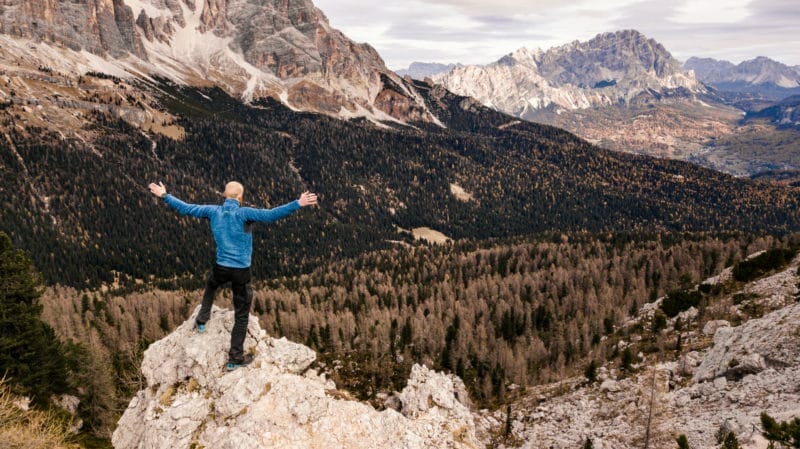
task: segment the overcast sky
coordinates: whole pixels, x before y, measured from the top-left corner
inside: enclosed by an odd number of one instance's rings
[[[635,29],[660,42],[679,60],[684,61],[692,56],[725,59],[736,63],[759,56],[766,56],[789,65],[800,65],[800,0],[510,0],[313,0],[335,26],[356,42],[367,42],[376,48],[391,69],[406,68],[412,61],[435,62],[488,63],[521,47],[547,48],[577,40],[585,41],[600,33],[625,29]]]

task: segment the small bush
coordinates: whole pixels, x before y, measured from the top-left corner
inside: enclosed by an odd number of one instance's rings
[[[623,371],[630,372],[632,371],[632,365],[634,361],[634,356],[630,348],[625,348],[622,354],[621,359],[621,363],[620,367]]]
[[[763,430],[762,433],[767,440],[771,442],[771,447],[775,447],[774,443],[778,443],[781,447],[800,448],[800,418],[796,417],[793,420],[779,423],[765,412],[761,414],[761,421]]]
[[[653,334],[657,334],[667,327],[667,320],[664,314],[656,312],[654,316],[651,329]]]
[[[597,371],[598,367],[596,361],[592,360],[585,369],[584,374],[587,379],[588,383],[593,383],[597,381]]]
[[[738,305],[743,303],[744,302],[757,298],[757,295],[750,293],[735,293],[732,298],[734,305]]]
[[[721,449],[741,449],[740,443],[737,438],[733,432],[728,432],[722,444]]]
[[[678,449],[690,449],[690,445],[689,444],[686,435],[682,434],[677,439]]]
[[[798,252],[798,248],[791,248],[787,249],[779,248],[771,249],[760,255],[751,259],[740,262],[734,266],[733,273],[734,279],[741,282],[749,282],[773,270],[783,267],[789,263]]]
[[[685,290],[677,290],[668,293],[667,297],[664,298],[660,306],[662,310],[668,317],[672,318],[676,316],[681,312],[687,310],[692,307],[697,307],[702,299],[702,295],[699,291]]]

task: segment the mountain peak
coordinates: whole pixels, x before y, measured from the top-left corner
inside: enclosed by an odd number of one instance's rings
[[[233,319],[233,311],[214,308],[205,333],[199,334],[194,329],[194,314],[171,334],[150,346],[144,354],[142,369],[147,385],[132,399],[111,439],[116,449],[145,447],[152,448],[226,447],[249,448],[297,447],[320,448],[340,447],[374,449],[401,447],[414,448],[452,447],[465,449],[478,446],[471,412],[461,401],[468,402],[464,384],[455,376],[437,373],[418,365],[414,366],[407,387],[397,395],[401,408],[400,413],[392,408],[379,412],[367,404],[345,399],[348,395],[337,390],[333,382],[309,368],[317,355],[310,348],[282,339],[269,338],[260,327],[255,316],[250,317],[245,347],[255,352],[255,359],[249,366],[228,373],[224,370]]]
[[[629,102],[642,93],[679,89],[692,93],[704,92],[704,88],[691,75],[683,72],[680,65],[662,45],[634,30],[623,30],[598,35],[590,41],[570,43],[544,51],[522,48],[485,67],[466,66],[436,77],[446,88],[463,95],[470,95],[505,112],[525,118],[536,111],[551,108],[571,110]]]
[[[713,85],[721,90],[741,90],[760,94],[773,100],[779,100],[787,96],[800,92],[800,72],[795,68],[789,66],[765,56],[760,56],[744,61],[737,65],[726,61],[719,61],[708,58],[689,58],[684,65],[684,68],[694,70],[697,76],[702,82]]]

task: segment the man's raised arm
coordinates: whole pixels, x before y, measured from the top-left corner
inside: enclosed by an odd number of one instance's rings
[[[152,194],[161,198],[171,207],[179,213],[183,215],[187,215],[198,218],[208,218],[214,206],[188,204],[169,194],[161,181],[158,184],[152,183],[148,186]]]
[[[271,209],[243,208],[244,217],[247,221],[258,222],[273,222],[288,216],[302,207],[312,206],[317,204],[317,195],[309,192],[304,192],[299,199],[290,203]]]

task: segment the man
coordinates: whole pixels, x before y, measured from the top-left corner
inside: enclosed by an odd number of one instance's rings
[[[307,192],[303,193],[298,200],[273,209],[260,209],[241,207],[244,191],[243,186],[237,182],[231,182],[226,185],[223,205],[200,205],[188,204],[167,193],[164,183],[148,185],[151,193],[163,199],[171,207],[181,214],[199,218],[209,219],[216,246],[216,261],[208,278],[200,310],[196,319],[196,328],[198,332],[204,332],[218,288],[230,281],[232,290],[235,315],[234,325],[231,334],[231,341],[228,362],[225,367],[230,371],[250,363],[254,357],[243,352],[243,346],[246,334],[252,297],[250,268],[252,251],[252,224],[260,222],[266,223],[276,221],[289,215],[301,208],[317,204],[317,195]]]

